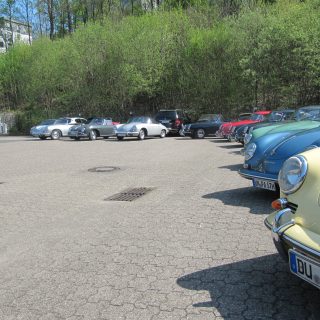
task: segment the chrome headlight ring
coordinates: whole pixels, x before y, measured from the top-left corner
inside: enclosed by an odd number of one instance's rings
[[[248,144],[250,142],[252,138],[252,134],[250,132],[249,134],[245,134],[244,139],[244,144]]]
[[[257,147],[255,143],[250,143],[246,148],[244,152],[245,160],[250,160],[254,155]]]
[[[298,155],[292,157],[285,161],[279,173],[278,180],[281,191],[287,195],[296,192],[302,185],[304,181],[307,174],[308,168],[308,164],[306,159],[302,155]]]

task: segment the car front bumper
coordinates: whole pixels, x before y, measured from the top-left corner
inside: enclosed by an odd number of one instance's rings
[[[276,248],[283,259],[288,260],[288,252],[291,248],[295,250],[306,256],[316,260],[320,263],[320,235],[302,226],[294,221],[294,219],[289,219],[284,223],[282,225],[276,222],[277,218],[276,217],[282,212],[286,210],[290,215],[294,217],[290,209],[284,209],[279,211],[276,211],[270,214],[264,221],[265,226],[271,231],[272,238]]]
[[[272,181],[277,183],[277,175],[275,174],[265,173],[247,169],[241,168],[238,172],[240,175],[241,176],[246,179],[253,180],[254,178],[268,180],[268,181]]]
[[[48,132],[30,132],[30,136],[31,135],[34,137],[50,137],[50,133]]]
[[[88,134],[86,132],[76,131],[72,131],[68,133],[68,136],[72,138],[73,137],[88,137]]]
[[[119,137],[138,137],[139,133],[138,131],[136,132],[116,132],[116,136]]]

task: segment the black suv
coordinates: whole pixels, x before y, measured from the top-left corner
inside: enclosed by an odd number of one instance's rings
[[[179,133],[179,131],[183,129],[183,125],[189,123],[190,123],[190,119],[186,113],[183,110],[179,109],[174,109],[172,110],[160,110],[155,116],[155,120],[163,125],[168,128],[170,133]]]

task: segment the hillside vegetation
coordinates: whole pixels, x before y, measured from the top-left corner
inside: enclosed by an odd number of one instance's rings
[[[255,107],[266,108],[294,107],[320,103],[320,0],[305,1],[282,1],[272,4],[243,4],[234,14],[224,15],[214,6],[199,4],[185,8],[168,9],[164,6],[155,11],[134,16],[114,14],[99,21],[88,23],[69,36],[51,41],[47,38],[38,39],[30,46],[16,46],[6,54],[0,55],[0,110],[12,110],[20,114],[21,124],[18,130],[24,130],[30,124],[43,118],[77,114],[85,116],[96,115],[106,115],[118,120],[125,119],[130,112],[153,114],[158,108],[185,108],[195,115],[206,112],[220,112],[230,117],[241,111],[251,110]]]

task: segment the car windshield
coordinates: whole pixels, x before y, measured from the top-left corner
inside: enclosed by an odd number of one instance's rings
[[[59,119],[57,120],[56,120],[55,124],[58,125],[63,125],[68,124],[68,119]]]
[[[56,120],[54,119],[50,119],[48,120],[44,120],[44,121],[39,124],[41,125],[50,125],[54,124]]]
[[[243,114],[239,116],[239,120],[249,120],[250,119],[252,115],[250,114]]]
[[[207,114],[200,116],[200,118],[198,120],[198,122],[205,121],[214,121],[218,119],[218,115],[212,114]]]
[[[140,117],[136,117],[128,118],[130,119],[126,122],[129,123],[137,122],[140,123],[148,123],[149,118],[147,117],[142,116]]]
[[[272,122],[276,122],[284,120],[293,120],[295,115],[294,111],[274,111],[267,117],[268,121]]]
[[[317,108],[314,107],[310,108],[301,108],[298,110],[297,111],[295,115],[297,121],[308,120],[315,120],[320,121],[320,106]]]
[[[252,114],[250,118],[250,120],[255,121],[259,121],[264,119],[263,115],[257,114]]]

